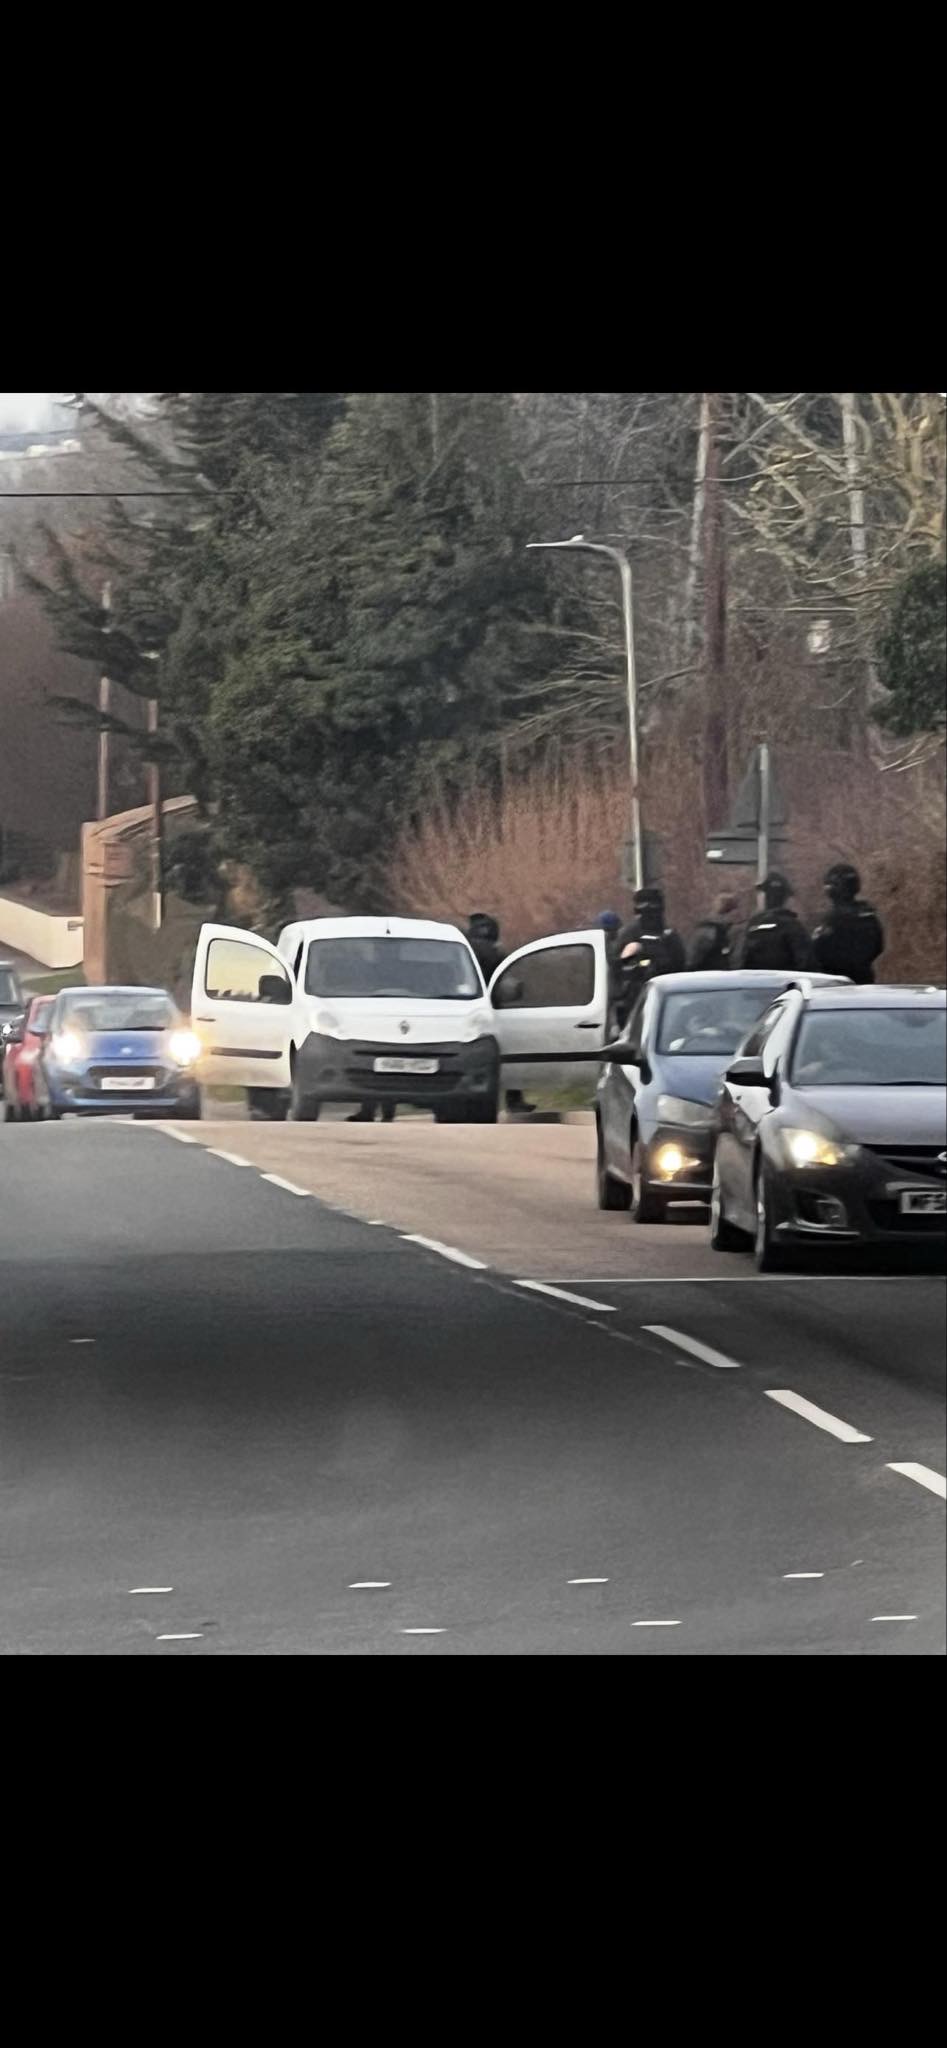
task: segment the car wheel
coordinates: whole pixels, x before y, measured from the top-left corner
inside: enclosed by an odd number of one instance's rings
[[[319,1121],[321,1103],[317,1097],[304,1093],[300,1086],[297,1073],[293,1072],[288,1118],[293,1121]]]
[[[596,1192],[598,1208],[604,1211],[627,1211],[631,1205],[632,1189],[627,1183],[616,1179],[608,1170],[605,1164],[603,1139],[601,1126],[597,1125]]]
[[[765,1168],[761,1164],[758,1168],[755,1183],[756,1213],[756,1228],[754,1240],[754,1258],[757,1269],[761,1272],[773,1272],[785,1269],[787,1262],[785,1251],[782,1246],[774,1242],[773,1233],[771,1197]]]
[[[632,1146],[632,1178],[630,1210],[632,1221],[643,1224],[661,1223],[666,1220],[667,1201],[664,1195],[653,1190],[647,1185],[647,1149],[637,1137]]]
[[[710,1207],[710,1244],[713,1249],[721,1251],[738,1251],[747,1249],[747,1238],[745,1233],[726,1218],[723,1212],[721,1187],[718,1166],[715,1158]]]
[[[482,1125],[497,1124],[499,1112],[499,1099],[498,1094],[484,1100],[477,1100],[469,1105],[466,1114],[466,1118],[469,1122]]]

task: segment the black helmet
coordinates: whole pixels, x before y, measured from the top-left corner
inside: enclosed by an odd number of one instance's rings
[[[638,912],[652,912],[663,921],[664,911],[664,900],[662,891],[654,885],[647,885],[635,891],[633,900],[635,908]]]
[[[824,886],[831,899],[835,901],[853,901],[858,894],[860,887],[860,876],[854,866],[844,861],[831,865],[824,877]]]
[[[791,885],[786,877],[778,871],[771,871],[760,885],[767,908],[777,908],[783,905],[793,893]]]
[[[485,942],[496,943],[499,937],[499,927],[496,919],[488,914],[478,912],[470,914],[469,921],[469,933]]]

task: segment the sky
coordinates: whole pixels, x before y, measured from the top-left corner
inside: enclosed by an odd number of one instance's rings
[[[67,394],[29,393],[10,393],[0,392],[0,432],[23,432],[47,427],[51,424],[53,415],[52,407]]]

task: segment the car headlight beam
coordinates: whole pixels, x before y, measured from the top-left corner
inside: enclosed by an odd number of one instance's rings
[[[820,1132],[804,1128],[786,1128],[781,1131],[782,1141],[791,1164],[800,1169],[811,1165],[831,1167],[840,1165],[850,1158],[857,1148],[835,1140]]]
[[[200,1056],[202,1048],[200,1039],[192,1031],[180,1030],[172,1033],[169,1040],[169,1051],[172,1059],[181,1066],[192,1065]]]
[[[71,1030],[63,1030],[55,1034],[51,1041],[51,1050],[56,1061],[67,1065],[80,1059],[83,1051],[82,1041],[77,1033]]]

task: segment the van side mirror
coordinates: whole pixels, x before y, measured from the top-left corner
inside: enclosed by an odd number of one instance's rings
[[[491,1000],[494,1008],[512,1007],[522,1002],[524,990],[522,982],[514,977],[505,976],[492,993]]]
[[[292,990],[290,982],[281,975],[265,974],[259,978],[259,1001],[282,1006],[292,1002]]]

